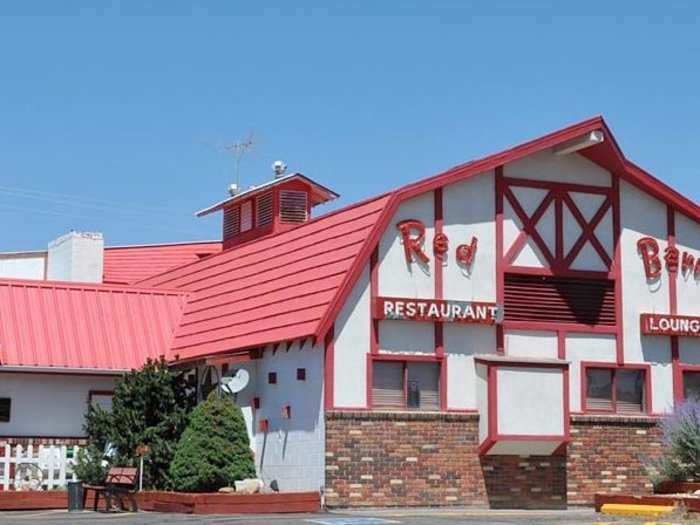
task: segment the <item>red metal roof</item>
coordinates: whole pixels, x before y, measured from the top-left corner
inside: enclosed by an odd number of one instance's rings
[[[155,358],[166,354],[172,342],[173,333],[181,317],[187,295],[179,292],[99,285],[45,281],[1,279],[0,284],[0,366],[48,367],[76,369],[127,370],[138,367],[149,357]]]
[[[104,262],[103,281],[108,284],[130,284],[198,260],[204,257],[221,251],[223,244],[219,241],[202,241],[185,243],[152,245],[143,245],[116,247],[106,247],[104,251]]]
[[[321,319],[346,278],[369,234],[389,199],[387,194],[317,218],[294,229],[234,247],[219,254],[142,282],[143,285],[182,289],[191,292],[170,356],[184,359],[315,335]]]

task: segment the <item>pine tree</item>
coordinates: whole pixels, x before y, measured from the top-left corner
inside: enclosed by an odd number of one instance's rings
[[[176,447],[175,455],[170,468],[170,478],[175,489],[180,491],[195,492],[212,492],[222,487],[231,485],[237,480],[255,477],[255,468],[244,418],[239,407],[227,396],[219,397],[214,391],[206,401],[200,403],[192,412],[189,424]]]
[[[188,415],[194,400],[188,390],[182,375],[170,370],[165,360],[156,361],[150,360],[140,369],[126,374],[117,384],[114,392],[111,411],[107,412],[97,407],[91,407],[87,413],[85,428],[91,444],[103,449],[107,443],[111,443],[117,452],[111,464],[138,466],[138,460],[134,452],[139,445],[146,445],[149,450],[144,463],[144,487],[159,489],[169,488],[168,472],[176,444],[187,425]]]

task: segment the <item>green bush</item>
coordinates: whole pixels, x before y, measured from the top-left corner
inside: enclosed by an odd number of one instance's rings
[[[78,479],[86,484],[100,485],[104,482],[108,468],[108,464],[101,449],[94,445],[89,445],[88,447],[82,448],[78,451],[75,460],[74,471]]]
[[[222,487],[232,485],[234,481],[248,478],[255,477],[255,466],[244,419],[240,408],[227,396],[218,397],[214,391],[206,401],[201,402],[191,413],[190,422],[180,439],[170,469],[170,478],[176,490],[191,492],[212,492]]]
[[[189,412],[195,401],[181,374],[171,371],[164,359],[156,361],[148,360],[144,366],[125,375],[116,385],[113,397],[111,412],[90,406],[86,418],[85,429],[91,444],[103,451],[108,442],[114,447],[115,455],[111,459],[112,464],[123,466],[138,466],[139,461],[134,452],[140,444],[149,447],[149,453],[145,456],[143,477],[144,487],[158,489],[170,488],[168,472],[176,444],[187,425]]]

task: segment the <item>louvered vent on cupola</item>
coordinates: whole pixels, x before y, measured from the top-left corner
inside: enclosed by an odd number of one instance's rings
[[[225,248],[271,234],[297,227],[310,219],[312,207],[336,199],[338,195],[301,174],[296,173],[279,176],[273,180],[256,187],[252,186],[247,190],[233,195],[228,199],[197,213],[198,217],[220,210],[223,210],[223,239]]]

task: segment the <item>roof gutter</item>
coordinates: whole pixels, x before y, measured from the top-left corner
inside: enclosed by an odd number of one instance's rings
[[[0,373],[31,373],[52,374],[75,375],[90,375],[113,376],[119,376],[132,371],[129,369],[109,369],[87,368],[50,367],[34,366],[11,366],[0,365]]]

